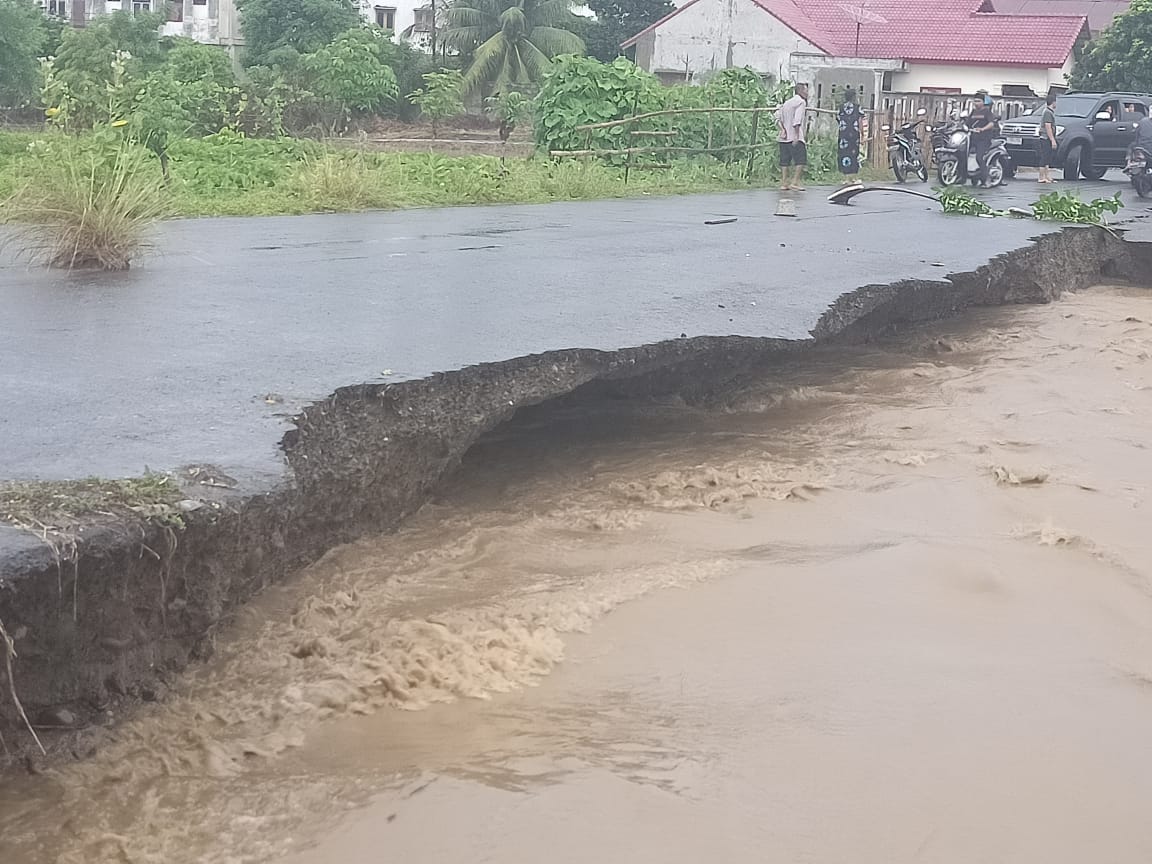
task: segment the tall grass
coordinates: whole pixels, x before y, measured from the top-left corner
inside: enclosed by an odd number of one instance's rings
[[[172,216],[267,215],[480,204],[525,203],[663,195],[775,186],[780,176],[774,147],[757,154],[752,178],[745,177],[746,157],[726,162],[702,156],[675,160],[667,167],[636,163],[625,184],[623,167],[592,159],[554,161],[543,157],[498,159],[490,156],[453,156],[435,153],[388,153],[330,147],[320,143],[279,139],[250,139],[236,133],[221,133],[201,139],[184,139],[170,144]],[[60,148],[83,148],[88,137],[77,139],[61,135],[0,133],[0,199],[14,190],[30,197],[35,189],[52,191],[51,199],[60,199],[59,189],[76,188],[79,180],[56,176],[65,173],[93,176],[93,166]],[[837,181],[833,141],[814,141],[810,146],[810,183]],[[120,168],[138,168],[144,192],[162,193],[159,170],[149,154],[120,155]],[[33,213],[64,209],[83,214],[88,204],[53,200],[54,207],[9,208],[11,220],[28,220]],[[64,266],[80,266],[87,256],[73,254],[78,245],[73,240],[62,257],[59,249],[44,258],[61,258]],[[116,182],[97,184],[106,189],[130,183],[123,175]],[[45,164],[44,146],[53,149],[55,164]],[[81,215],[72,221],[87,225],[92,221]],[[28,190],[28,177],[35,179],[34,189]]]
[[[18,252],[53,267],[125,270],[147,244],[147,234],[156,221],[171,213],[170,200],[154,158],[146,149],[112,137],[96,137],[89,139],[58,139],[31,150],[31,158],[21,162],[26,178],[0,207],[0,219],[15,227],[7,242],[15,245]]]

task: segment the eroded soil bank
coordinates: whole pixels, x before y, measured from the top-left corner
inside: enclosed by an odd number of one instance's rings
[[[1146,862],[1152,854],[1152,828],[1145,811],[1152,789],[1152,550],[1147,511],[1152,478],[1152,291],[1101,287],[1043,306],[980,310],[869,345],[820,347],[750,371],[698,399],[613,399],[589,390],[527,410],[471,447],[458,471],[401,530],[339,547],[287,584],[265,592],[220,635],[217,656],[179,681],[172,696],[94,738],[95,757],[0,783],[0,860],[29,864],[85,862],[364,864],[386,858],[416,862],[756,861],[895,861]]]
[[[394,530],[421,505],[482,434],[512,417],[517,410],[576,392],[601,398],[614,395],[645,399],[670,394],[697,402],[746,374],[755,374],[825,341],[866,339],[910,323],[947,316],[970,306],[1045,302],[1106,277],[1147,278],[1152,266],[1147,248],[1095,228],[1045,236],[1028,248],[1005,255],[977,271],[938,282],[910,282],[864,288],[839,300],[815,329],[816,341],[790,342],[734,337],[681,340],[615,352],[565,351],[474,367],[412,383],[348,387],[304,411],[284,443],[291,478],[270,493],[249,498],[218,494],[209,505],[190,513],[181,529],[97,522],[78,535],[74,558],[62,560],[48,546],[34,543],[5,560],[0,582],[0,618],[15,638],[17,688],[33,718],[71,718],[78,727],[106,721],[119,703],[160,698],[189,661],[210,656],[219,627],[250,597],[339,544],[370,534]],[[24,741],[9,699],[0,699],[0,725],[9,741]],[[51,735],[58,747],[74,747],[73,735]]]

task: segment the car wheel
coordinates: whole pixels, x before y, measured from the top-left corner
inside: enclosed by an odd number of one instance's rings
[[[1081,145],[1077,144],[1069,149],[1064,161],[1063,168],[1064,178],[1067,180],[1074,180],[1079,177],[1081,160],[1083,149]]]
[[[1092,166],[1087,166],[1081,163],[1080,173],[1083,178],[1092,181],[1099,181],[1103,179],[1108,169]]]

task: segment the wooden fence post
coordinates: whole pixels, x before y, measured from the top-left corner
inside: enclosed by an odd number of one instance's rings
[[[624,175],[624,185],[628,184],[631,169],[633,162],[635,149],[631,143],[634,138],[632,124],[628,124],[625,128],[626,132],[625,136],[626,146],[629,151],[627,158]],[[634,94],[632,112],[632,119],[634,123],[637,114],[638,100],[638,94]]]
[[[751,146],[748,158],[745,175],[747,180],[751,181],[754,162],[758,146],[758,128],[760,113],[759,109],[753,114],[751,130]]]

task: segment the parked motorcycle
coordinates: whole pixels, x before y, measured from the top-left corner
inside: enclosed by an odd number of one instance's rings
[[[901,125],[894,133],[890,125],[886,124],[881,127],[883,131],[890,133],[888,139],[888,147],[891,168],[897,181],[903,183],[909,173],[915,173],[923,183],[928,181],[928,167],[923,157],[923,153],[917,129],[924,120],[927,113],[926,109],[919,109],[917,113],[918,120]]]
[[[974,185],[979,184],[981,177],[980,166],[971,145],[971,134],[966,121],[966,114],[959,119],[950,121],[934,130],[934,148],[939,182],[944,186],[961,185],[967,181]],[[1011,162],[1004,138],[993,138],[987,154],[988,184],[992,187],[1002,185]]]
[[[1139,197],[1144,198],[1152,197],[1152,155],[1142,147],[1133,146],[1129,151],[1125,173],[1129,175],[1133,186]]]

